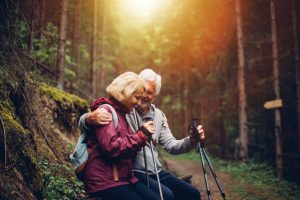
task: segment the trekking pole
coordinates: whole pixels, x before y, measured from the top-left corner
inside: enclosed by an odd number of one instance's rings
[[[152,136],[150,136],[149,141],[152,158],[154,164],[155,172],[157,180],[158,187],[159,189],[160,199],[163,200],[163,196],[161,186],[160,180],[158,172],[156,160],[155,161],[154,154],[153,140]],[[143,121],[145,122],[150,121],[154,121],[154,112],[151,111],[151,110],[143,117]]]
[[[193,131],[196,137],[199,142],[198,144],[200,155],[203,172],[206,186],[208,197],[209,200],[211,199],[211,192],[210,192],[208,183],[206,171],[203,156],[204,156],[214,177],[216,183],[222,196],[224,200],[226,200],[226,198],[225,194],[222,189],[220,184],[219,179],[216,174],[211,164],[204,148],[204,141],[201,141],[201,140],[197,132],[198,120],[199,119],[193,119],[192,122],[191,131]]]
[[[160,195],[160,199],[163,200],[163,196],[161,186],[160,180],[158,172],[157,165],[156,160],[155,162],[153,151],[154,151],[153,144],[152,139],[153,141],[152,137],[151,137],[149,142],[151,147],[151,152],[154,165],[156,175],[157,179],[158,186]]]
[[[190,133],[194,134],[198,142],[198,147],[200,155],[201,163],[204,179],[205,184],[208,197],[209,200],[211,200],[211,194],[208,182],[206,170],[205,166],[204,157],[202,149],[202,145],[204,145],[205,144],[201,142],[200,137],[198,134],[197,125],[198,127],[198,119],[192,119],[192,123],[190,127]]]
[[[206,170],[204,161],[202,148],[201,146],[201,142],[199,142],[198,145],[199,150],[200,154],[202,169],[204,177],[205,184],[207,192],[208,198],[210,200],[211,200],[211,194],[208,182]]]
[[[222,189],[221,185],[220,184],[219,179],[214,170],[211,164],[204,148],[205,147],[202,147],[202,151],[207,162],[209,166],[210,170],[212,173],[214,177],[216,183],[220,192],[222,197],[223,197],[224,200],[226,199],[226,196]]]
[[[146,178],[148,187],[150,187],[149,180],[148,167],[146,157],[146,150],[144,146],[142,150],[143,152],[144,161],[146,172]]]
[[[146,156],[146,150],[144,146],[142,149],[143,152],[144,162],[146,173],[146,178],[148,187],[150,187],[149,180],[148,168]],[[136,115],[136,112],[134,108],[133,110],[134,117],[134,121],[136,129],[137,131],[138,127],[139,129]]]

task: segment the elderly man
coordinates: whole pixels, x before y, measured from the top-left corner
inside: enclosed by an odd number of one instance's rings
[[[194,148],[198,142],[193,134],[181,140],[176,140],[171,132],[167,122],[167,119],[163,112],[157,108],[152,103],[157,95],[159,94],[161,86],[161,76],[157,74],[151,69],[146,69],[140,72],[140,76],[147,82],[147,90],[145,95],[142,99],[142,102],[140,106],[135,108],[131,113],[126,116],[128,122],[133,130],[137,130],[141,125],[145,119],[144,117],[150,113],[153,117],[155,132],[152,136],[154,145],[154,149],[153,153],[155,162],[157,163],[158,173],[161,185],[163,196],[165,200],[173,199],[178,200],[200,200],[200,194],[198,190],[189,184],[181,180],[169,173],[161,169],[161,164],[158,159],[158,153],[156,148],[156,144],[160,144],[165,150],[171,154],[182,154]],[[136,176],[142,181],[148,182],[147,181],[145,162],[147,166],[149,177],[149,186],[157,191],[158,191],[157,179],[155,173],[155,166],[152,157],[150,144],[145,145],[146,163],[144,159],[143,151],[139,151],[133,162],[133,170]],[[92,112],[84,114],[80,119],[80,126],[87,129],[91,126],[105,124],[109,123],[112,119],[112,115],[104,110],[98,109]],[[204,132],[200,124],[198,127],[198,133],[201,139],[205,138]]]

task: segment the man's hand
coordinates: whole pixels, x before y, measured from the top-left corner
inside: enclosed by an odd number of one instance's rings
[[[197,133],[199,136],[200,140],[204,141],[203,140],[205,139],[205,135],[204,131],[202,127],[202,125],[198,125],[197,129]],[[193,132],[190,130],[190,142],[192,146],[196,146],[198,143],[199,142]]]
[[[148,131],[149,132],[152,134],[150,135],[154,134],[154,130],[155,132],[154,127],[154,122],[152,121],[147,121],[149,122],[145,122],[143,125]]]
[[[92,112],[89,112],[86,116],[85,120],[87,124],[92,125],[104,125],[109,124],[112,120],[112,114],[107,111],[106,109],[99,107],[97,109]]]
[[[141,130],[145,137],[147,137],[148,142],[150,140],[152,140],[152,134],[154,134],[154,125],[153,121],[150,121],[146,122],[138,129]]]

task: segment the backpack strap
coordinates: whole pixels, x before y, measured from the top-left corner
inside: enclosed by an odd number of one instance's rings
[[[103,104],[100,106],[108,106],[110,109],[112,113],[112,114],[113,119],[114,123],[116,129],[118,125],[118,117],[116,112],[114,108],[109,104]]]
[[[116,112],[114,108],[109,104],[103,104],[100,106],[108,106],[110,109],[112,113],[112,117],[113,117],[115,128],[117,128],[118,124],[118,117]],[[119,179],[117,167],[115,163],[112,164],[112,169],[113,173],[114,181],[119,181]]]

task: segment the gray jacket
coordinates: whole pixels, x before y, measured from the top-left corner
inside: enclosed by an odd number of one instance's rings
[[[162,111],[157,108],[151,103],[151,109],[154,110],[154,118],[155,132],[152,136],[154,144],[159,144],[168,152],[173,155],[185,153],[193,148],[188,137],[180,140],[176,140],[171,131],[168,125],[166,117]],[[127,120],[129,124],[134,132],[142,125],[142,116],[136,108],[131,113],[126,115]],[[141,149],[137,154],[133,162],[133,171],[137,171],[145,173],[145,169],[143,152]],[[146,157],[149,174],[154,174],[155,170],[151,152],[151,147],[148,141],[145,147]],[[158,153],[156,148],[154,145],[154,151],[153,151],[155,162],[157,163],[158,171],[162,170],[161,169],[161,164],[158,159]],[[79,123],[79,127],[85,129],[89,129],[85,122],[85,118],[86,114],[81,116]]]

